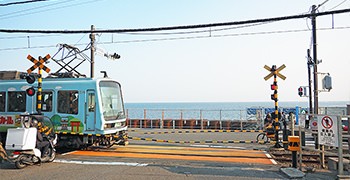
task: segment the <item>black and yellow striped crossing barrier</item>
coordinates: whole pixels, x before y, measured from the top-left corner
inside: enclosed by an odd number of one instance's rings
[[[263,130],[185,130],[167,131],[157,131],[155,132],[151,131],[147,132],[136,130],[130,130],[130,129],[127,131],[132,132],[139,132],[145,134],[177,134],[194,133],[231,133],[244,132],[259,133],[266,132]]]
[[[254,140],[196,140],[184,141],[168,140],[164,140],[152,138],[134,137],[129,136],[128,139],[131,140],[143,141],[158,142],[164,143],[183,144],[248,144],[263,143],[263,141],[261,142]]]

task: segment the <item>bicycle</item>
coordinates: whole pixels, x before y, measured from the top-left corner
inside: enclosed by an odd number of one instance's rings
[[[257,136],[257,142],[261,144],[265,144],[270,142],[270,141],[275,139],[275,131],[273,127],[271,126],[269,126],[266,128],[266,132],[259,133]]]
[[[264,132],[261,133],[260,132],[257,136],[257,142],[261,144],[265,144],[270,142],[271,140],[272,138],[273,140],[275,135],[273,134],[271,135]]]
[[[275,141],[275,130],[272,128],[268,128],[267,127],[266,132],[263,132],[258,134],[256,139],[259,144],[264,144],[272,142],[270,141]],[[278,142],[277,143],[281,145],[282,143],[283,145],[283,142],[281,138],[278,138]]]

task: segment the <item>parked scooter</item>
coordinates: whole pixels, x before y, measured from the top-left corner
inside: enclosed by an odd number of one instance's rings
[[[55,146],[57,142],[57,136],[53,130],[53,126],[50,120],[46,117],[39,115],[20,115],[21,120],[22,128],[14,128],[8,129],[5,149],[10,152],[6,159],[10,162],[15,164],[18,169],[22,169],[28,165],[40,164],[43,162],[52,162],[56,157],[56,153]],[[46,151],[43,157],[40,149],[36,148],[37,140],[37,136],[38,130],[35,123],[40,123],[44,125],[48,131],[43,137],[48,143],[47,153]]]

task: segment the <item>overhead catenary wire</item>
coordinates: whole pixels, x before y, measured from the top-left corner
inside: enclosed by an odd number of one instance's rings
[[[4,37],[0,37],[0,40],[5,40],[20,39],[27,39],[28,37],[27,35],[23,35],[25,36],[12,36]],[[28,36],[31,38],[42,38],[49,37],[62,36],[60,35],[31,35],[33,36]]]
[[[232,27],[216,29],[201,30],[195,31],[190,31],[172,32],[158,33],[148,32],[144,33],[140,32],[135,32],[127,33],[129,32],[124,33],[120,33],[118,34],[133,35],[153,35],[151,36],[158,35],[173,35],[192,34],[202,33],[211,32],[209,33],[214,32],[224,31],[242,28],[253,27],[266,24],[270,23],[268,22],[263,22],[265,23],[251,24],[245,25]],[[49,35],[44,35],[20,36],[14,36],[4,37],[0,37],[0,40],[13,39],[27,39],[28,37],[33,38],[52,37],[56,36],[60,36],[59,34],[55,35],[51,35],[53,34]],[[85,33],[83,37],[76,43],[79,43],[82,39],[82,38],[86,36],[87,33]]]
[[[224,31],[236,29],[251,27],[253,27],[270,23],[273,23],[271,22],[263,22],[261,23],[250,24],[239,26],[229,27],[227,28],[211,29],[212,28],[205,30],[189,31],[173,32],[158,33],[150,32],[142,33],[144,32],[129,32],[121,33],[119,34],[136,35],[165,35],[190,34],[202,33],[209,32],[211,33],[212,32]]]
[[[43,10],[38,10],[41,9],[45,9],[45,11],[50,11],[65,8],[82,5],[90,3],[93,3],[97,1],[103,1],[101,0],[92,0],[84,2],[78,2],[74,4],[70,4],[57,7],[51,7],[53,6],[68,3],[70,3],[77,0],[68,0],[64,1],[61,1],[54,3],[37,7],[35,7],[23,10],[17,11],[11,13],[5,14],[1,14],[0,16],[0,20],[3,19],[7,19],[22,16],[26,15],[30,15],[43,12]],[[34,11],[35,10],[37,11]]]
[[[243,36],[256,35],[262,35],[275,34],[288,33],[292,33],[307,32],[311,30],[307,29],[296,29],[294,30],[286,30],[272,31],[252,32],[241,33],[227,34],[222,34],[207,36],[209,35],[193,36],[178,37],[164,38],[143,39],[129,40],[111,41],[99,42],[95,44],[113,44],[134,43],[150,42],[165,41],[179,40],[194,39],[214,38],[227,37]],[[0,49],[0,51],[8,51],[15,50],[30,49],[51,48],[57,47],[57,45],[43,45],[41,46],[33,46],[29,48],[27,47],[13,47]],[[321,31],[326,30],[337,30],[350,29],[350,26],[347,26],[343,27],[322,28],[320,28],[316,29]],[[81,46],[86,45],[86,43],[78,43],[73,46]]]
[[[6,6],[15,5],[24,4],[37,2],[44,1],[48,1],[46,0],[26,0],[28,1],[23,1],[13,2],[5,3],[1,3],[0,6]]]
[[[332,8],[329,9],[332,10],[340,6],[346,2],[347,1],[349,0],[343,0],[342,2]]]
[[[294,19],[306,18],[314,16],[321,16],[333,14],[337,14],[350,12],[350,9],[343,9],[341,10],[330,11],[324,12],[320,12],[311,14],[307,14],[287,16],[270,18],[261,19],[257,19],[242,21],[227,22],[219,23],[202,24],[192,25],[174,26],[162,27],[150,28],[128,29],[118,29],[96,30],[93,31],[89,30],[28,30],[4,29],[0,29],[0,32],[5,33],[28,33],[51,34],[71,34],[92,33],[90,32],[99,33],[114,33],[137,32],[146,32],[165,31],[185,29],[194,29],[214,27],[239,25],[248,24],[267,22],[280,21]]]
[[[13,12],[4,14],[0,14],[0,19],[6,19],[14,17],[21,16],[31,13],[35,14],[35,12],[31,12],[31,11],[36,10],[40,10],[41,12],[43,11],[39,9],[43,9],[48,7],[57,5],[66,3],[72,1],[76,1],[74,0],[64,0],[66,1],[62,1],[54,3],[47,5],[48,4],[43,5],[30,8],[28,8]]]

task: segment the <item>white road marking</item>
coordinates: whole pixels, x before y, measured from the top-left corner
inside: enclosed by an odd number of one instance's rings
[[[269,158],[272,163],[276,165],[277,163],[272,157],[272,156],[265,151],[265,155]]]
[[[216,148],[220,148],[235,149],[240,149],[245,150],[248,148],[242,147],[238,147],[230,146],[226,146],[212,145],[196,145],[194,144],[189,146],[194,147],[205,147]]]
[[[61,154],[62,156],[71,154],[72,153],[77,151],[72,151],[65,153]]]
[[[59,163],[64,163],[75,164],[92,165],[109,165],[126,166],[148,166],[148,164],[133,163],[121,162],[101,162],[85,161],[69,160],[54,160],[54,162]]]

